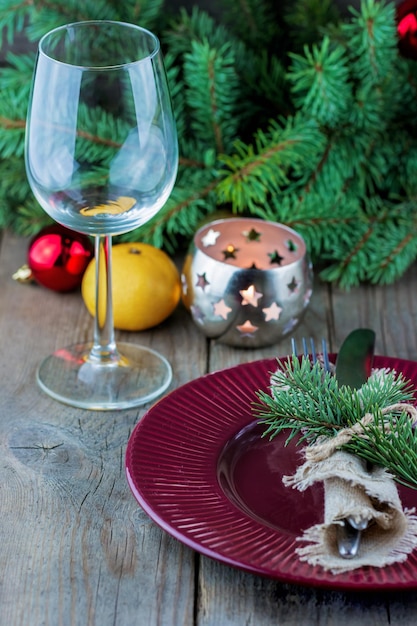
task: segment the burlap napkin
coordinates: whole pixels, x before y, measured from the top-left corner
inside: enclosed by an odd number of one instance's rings
[[[360,458],[348,453],[338,450],[322,460],[307,459],[297,470],[295,475],[283,477],[283,483],[303,491],[318,482],[324,482],[324,522],[310,527],[297,540],[307,544],[296,549],[300,559],[314,565],[319,565],[335,574],[348,571],[365,566],[383,567],[392,563],[405,561],[410,552],[417,546],[417,518],[414,514],[415,510],[403,509],[393,477],[383,468],[374,466],[369,470]],[[337,527],[348,516],[352,516],[356,519],[365,518],[370,521],[368,527],[362,533],[358,554],[352,559],[342,558],[339,553],[337,539]]]

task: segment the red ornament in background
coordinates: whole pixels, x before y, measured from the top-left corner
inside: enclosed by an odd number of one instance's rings
[[[405,0],[397,6],[397,31],[399,39],[399,50],[403,56],[413,59],[417,59],[417,0]]]
[[[80,286],[84,272],[93,255],[93,245],[87,236],[77,233],[59,225],[52,225],[43,229],[31,240],[28,250],[28,264],[35,281],[47,288],[61,292],[68,292]]]

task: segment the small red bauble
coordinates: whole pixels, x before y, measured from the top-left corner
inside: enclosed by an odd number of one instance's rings
[[[80,286],[84,272],[93,255],[93,245],[87,236],[75,232],[57,224],[49,226],[43,229],[31,240],[28,250],[28,264],[35,281],[43,286],[55,291],[62,292],[71,291]]]
[[[397,31],[399,39],[399,49],[402,55],[409,58],[417,59],[417,0],[405,0],[397,6]]]

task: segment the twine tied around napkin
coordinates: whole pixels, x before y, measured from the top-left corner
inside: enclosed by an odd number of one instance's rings
[[[374,419],[372,414],[366,414],[361,420],[349,428],[342,429],[336,436],[307,447],[305,451],[305,461],[292,476],[283,476],[284,485],[303,491],[317,482],[324,483],[324,522],[308,528],[297,540],[308,544],[296,549],[301,560],[313,565],[319,565],[335,574],[366,566],[382,567],[397,562],[403,562],[417,545],[417,520],[414,509],[403,509],[395,481],[385,468],[378,466],[367,467],[366,462],[355,455],[339,449],[355,436],[366,436],[366,428]],[[340,556],[337,541],[337,526],[343,524],[343,520],[351,515],[356,520],[368,519],[368,528],[362,532],[359,552],[353,559],[347,560]],[[383,408],[384,415],[396,410],[406,411],[413,423],[417,422],[417,409],[412,405],[404,403]]]

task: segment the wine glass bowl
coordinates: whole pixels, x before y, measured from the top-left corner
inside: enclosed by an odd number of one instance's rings
[[[45,211],[56,221],[68,228],[95,237],[96,271],[106,272],[105,289],[101,289],[97,275],[96,299],[97,303],[93,341],[59,350],[45,360],[38,369],[38,382],[44,390],[55,398],[72,405],[96,409],[128,408],[149,401],[166,389],[172,377],[170,366],[164,357],[147,348],[128,344],[115,345],[111,297],[111,237],[136,229],[149,220],[162,208],[172,191],[178,166],[178,150],[175,124],[159,41],[153,33],[135,25],[109,21],[91,21],[65,25],[46,34],[39,42],[27,120],[25,158],[28,180],[35,196]],[[98,302],[105,298],[105,316],[98,316]]]

